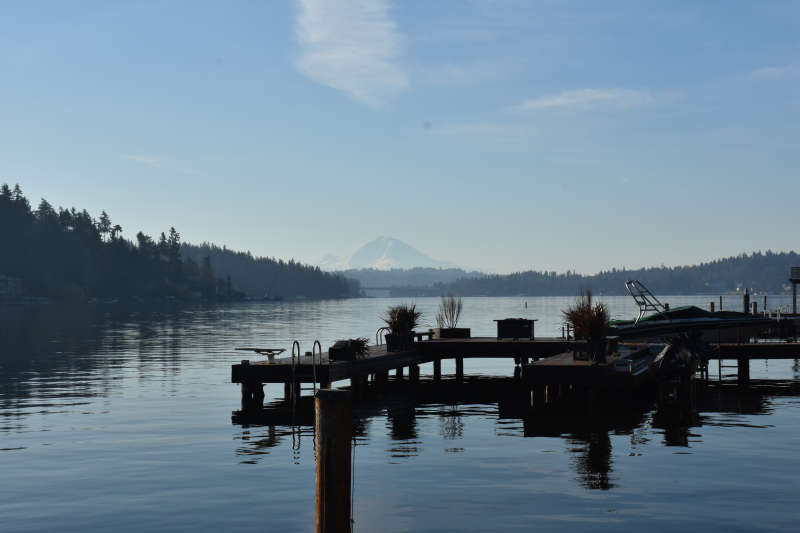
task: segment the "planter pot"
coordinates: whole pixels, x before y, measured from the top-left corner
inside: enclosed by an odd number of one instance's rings
[[[535,319],[511,318],[497,320],[497,339],[505,338],[518,339],[534,339],[534,325]]]
[[[330,361],[351,361],[355,359],[355,355],[350,342],[345,340],[337,341],[334,345],[330,347],[328,353]]]
[[[447,339],[470,338],[471,334],[471,328],[434,328],[432,338],[437,339]]]
[[[604,363],[606,359],[607,340],[605,338],[599,339],[589,340],[587,346],[587,350],[592,361],[600,363]]]
[[[387,333],[385,336],[387,351],[392,352],[409,350],[412,348],[414,340],[414,333],[411,332],[399,334],[393,333]]]

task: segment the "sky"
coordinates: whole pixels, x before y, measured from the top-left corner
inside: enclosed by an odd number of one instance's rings
[[[552,270],[590,273],[609,268],[691,264],[750,251],[800,250],[800,148],[800,1],[561,1],[469,0],[455,1],[323,0],[222,2],[132,1],[0,3],[0,182],[19,183],[35,207],[42,196],[55,205],[107,212],[131,240],[139,229],[154,236],[174,225],[187,242],[207,241],[263,255],[314,263],[326,254],[345,255],[379,235],[397,237],[435,258],[486,271]]]

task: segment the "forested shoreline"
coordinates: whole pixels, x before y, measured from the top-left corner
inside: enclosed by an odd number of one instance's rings
[[[463,296],[566,296],[579,294],[588,289],[597,294],[626,295],[625,280],[637,279],[643,282],[657,294],[694,294],[709,293],[718,294],[745,289],[765,293],[781,293],[790,289],[788,279],[791,267],[800,265],[800,255],[793,251],[776,253],[769,251],[740,255],[689,266],[665,267],[654,267],[638,269],[614,269],[591,275],[583,275],[568,271],[564,273],[531,271],[502,275],[489,275],[471,278],[463,278],[451,283],[439,283],[426,290],[421,290],[410,287],[392,290],[394,295],[401,296],[431,292],[435,295],[450,293]]]
[[[254,257],[249,253],[235,252],[208,244],[198,247],[182,244],[179,232],[173,227],[154,238],[139,231],[134,241],[123,238],[123,228],[113,222],[104,210],[96,220],[87,210],[56,208],[43,198],[34,210],[18,184],[13,189],[4,183],[0,188],[0,299],[39,297],[66,300],[83,300],[94,298],[144,300],[166,299],[215,301],[267,297],[273,299],[304,297],[309,298],[333,298],[358,296],[358,283],[296,262]],[[260,275],[266,279],[261,285],[253,279]],[[259,290],[268,285],[269,291]]]

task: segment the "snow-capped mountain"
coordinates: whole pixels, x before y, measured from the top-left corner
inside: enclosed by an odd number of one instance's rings
[[[402,241],[389,237],[380,237],[363,245],[348,257],[343,259],[330,254],[326,255],[318,264],[324,270],[373,269],[381,270],[400,269],[407,269],[419,267],[438,268],[457,268],[453,263],[434,259]]]

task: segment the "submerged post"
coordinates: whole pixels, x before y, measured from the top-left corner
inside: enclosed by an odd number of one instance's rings
[[[316,533],[351,531],[351,483],[352,403],[350,395],[347,391],[332,389],[322,389],[316,392],[315,403],[316,474]]]

